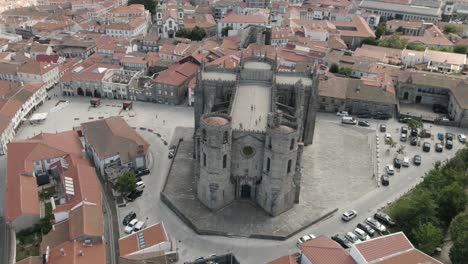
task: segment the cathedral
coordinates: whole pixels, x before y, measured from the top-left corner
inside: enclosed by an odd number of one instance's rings
[[[317,109],[318,78],[315,72],[308,68],[303,72],[282,72],[277,70],[276,59],[263,55],[252,55],[248,58],[241,58],[239,66],[235,70],[202,65],[202,69],[198,72],[195,93],[195,144],[194,148],[195,168],[195,185],[198,198],[203,204],[212,210],[217,210],[236,200],[250,201],[260,207],[270,215],[275,216],[292,208],[294,204],[299,202],[301,179],[301,165],[304,146],[312,143]]]

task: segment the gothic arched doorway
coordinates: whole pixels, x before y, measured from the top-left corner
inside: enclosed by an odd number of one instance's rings
[[[246,184],[241,186],[241,198],[244,199],[250,199],[251,197],[251,186]]]
[[[82,96],[84,96],[84,93],[82,88],[80,86],[77,90],[77,95]]]
[[[97,90],[95,90],[94,93],[94,97],[99,98],[101,98],[101,95],[99,91]]]

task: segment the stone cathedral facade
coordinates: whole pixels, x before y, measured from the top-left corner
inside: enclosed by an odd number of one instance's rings
[[[278,72],[275,60],[265,55],[242,58],[239,67],[235,69],[213,68],[203,66],[197,76],[197,86],[195,90],[195,148],[194,152],[195,162],[195,181],[198,199],[211,210],[217,210],[236,200],[250,200],[274,217],[292,208],[294,204],[299,202],[302,154],[304,146],[312,143],[317,109],[318,78],[313,71],[300,72]]]

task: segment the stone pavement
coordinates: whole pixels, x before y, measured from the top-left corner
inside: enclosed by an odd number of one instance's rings
[[[180,144],[166,183],[160,198],[187,224],[199,234],[204,234],[276,239],[285,239],[333,213],[340,204],[358,198],[362,193],[377,187],[372,179],[372,168],[368,140],[368,136],[373,135],[372,130],[346,127],[339,124],[324,121],[317,130],[317,137],[321,139],[317,141],[316,146],[307,147],[303,158],[308,161],[303,169],[303,179],[301,197],[301,202],[288,211],[273,218],[250,202],[242,201],[237,201],[215,212],[211,211],[198,201],[195,191],[193,173],[193,142],[189,140],[183,140]]]

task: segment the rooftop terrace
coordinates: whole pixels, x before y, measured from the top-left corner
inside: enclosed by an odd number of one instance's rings
[[[267,123],[267,116],[271,109],[271,87],[262,85],[242,84],[238,87],[234,100],[231,113],[232,119],[232,125],[233,129],[246,130],[251,130],[266,131]]]

